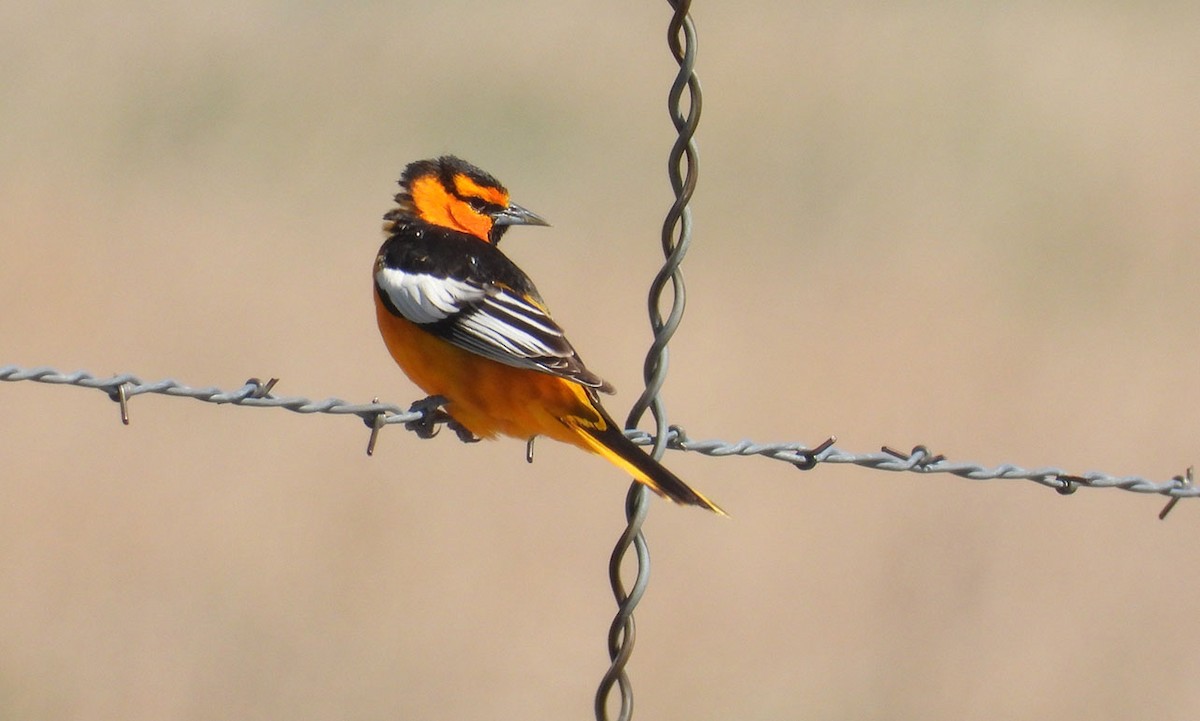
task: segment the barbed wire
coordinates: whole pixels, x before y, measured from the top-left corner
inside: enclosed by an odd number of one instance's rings
[[[670,425],[667,430],[664,448],[714,457],[757,456],[786,463],[808,471],[820,464],[849,464],[873,470],[927,474],[944,473],[975,481],[1026,480],[1067,495],[1081,488],[1113,489],[1142,494],[1153,494],[1175,499],[1200,497],[1200,487],[1192,482],[1187,472],[1159,482],[1140,476],[1118,476],[1096,471],[1074,473],[1053,465],[1029,468],[1007,463],[994,466],[950,460],[920,444],[907,453],[885,447],[878,452],[854,453],[837,448],[832,436],[812,446],[797,442],[758,442],[747,440],[692,439],[681,425]],[[448,420],[426,399],[407,406],[379,401],[355,403],[333,397],[317,400],[295,396],[275,396],[271,392],[278,380],[249,379],[240,387],[225,391],[216,387],[192,387],[171,379],[146,382],[130,372],[99,377],[83,370],[64,372],[48,366],[0,365],[0,381],[17,382],[23,381],[97,389],[119,403],[122,393],[128,401],[140,395],[155,394],[192,399],[213,404],[282,409],[304,414],[354,415],[374,432],[387,425],[400,424],[415,432],[444,424]],[[637,445],[654,445],[652,434],[636,428],[625,433]],[[130,422],[127,407],[121,415],[124,422]]]

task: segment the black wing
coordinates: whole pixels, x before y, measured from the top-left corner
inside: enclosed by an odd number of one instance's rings
[[[611,386],[585,367],[561,328],[550,316],[535,290],[521,291],[501,283],[442,275],[432,271],[411,271],[390,265],[383,254],[375,272],[376,288],[390,310],[453,344],[482,356],[513,367],[535,369],[605,392],[612,392]]]

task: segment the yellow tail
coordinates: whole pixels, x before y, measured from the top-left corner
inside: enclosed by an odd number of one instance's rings
[[[635,479],[660,495],[680,504],[700,506],[726,517],[726,512],[715,503],[691,487],[658,462],[652,458],[626,437],[620,428],[597,403],[593,405],[605,421],[601,427],[569,424],[577,433],[584,447],[601,456],[631,475]]]

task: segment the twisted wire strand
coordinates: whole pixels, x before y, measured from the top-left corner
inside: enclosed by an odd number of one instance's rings
[[[679,425],[671,425],[666,436],[666,448],[716,457],[759,456],[809,470],[820,464],[849,464],[873,470],[927,474],[944,473],[975,481],[1004,480],[1026,480],[1066,494],[1080,488],[1116,489],[1139,494],[1153,494],[1173,498],[1200,497],[1200,487],[1190,482],[1185,473],[1161,482],[1138,476],[1118,476],[1096,471],[1075,474],[1057,466],[1027,468],[1011,463],[989,466],[971,462],[951,461],[919,445],[906,454],[891,449],[872,453],[854,453],[834,447],[831,439],[813,446],[797,442],[758,442],[745,439],[733,442],[717,439],[694,440]],[[0,381],[15,382],[25,381],[97,389],[116,400],[119,386],[125,385],[127,399],[147,393],[189,398],[203,402],[254,407],[274,407],[305,414],[355,415],[369,426],[397,424],[413,425],[429,419],[434,410],[420,401],[413,405],[418,410],[404,409],[401,405],[383,402],[353,403],[334,397],[317,400],[300,397],[279,397],[263,392],[270,384],[252,378],[240,387],[228,391],[213,387],[191,387],[169,378],[148,383],[129,373],[99,376],[83,371],[63,372],[47,366],[27,368],[15,365],[0,366]],[[644,430],[626,430],[626,435],[638,445],[654,445],[654,436]],[[440,418],[430,421],[436,425],[446,421]]]
[[[1154,494],[1174,498],[1200,497],[1200,486],[1193,485],[1188,471],[1164,481],[1155,481],[1139,476],[1117,476],[1098,471],[1076,473],[1054,466],[1027,468],[1010,463],[988,466],[973,462],[950,461],[944,455],[931,453],[924,445],[915,446],[911,451],[904,452],[885,447],[878,453],[853,453],[834,447],[832,438],[812,447],[792,442],[761,443],[748,440],[733,442],[713,439],[691,440],[680,426],[672,426],[668,441],[668,448],[712,456],[760,456],[793,464],[802,470],[810,470],[818,464],[849,464],[873,470],[927,474],[945,473],[970,480],[1025,480],[1053,489],[1062,494],[1070,494],[1081,488],[1112,488],[1140,494]],[[634,442],[644,446],[652,442],[648,433],[640,432],[626,432]]]
[[[47,366],[24,368],[14,365],[0,366],[0,381],[31,381],[43,383],[69,385],[102,390],[115,400],[123,393],[127,399],[144,394],[157,394],[190,398],[209,403],[259,407],[276,407],[304,414],[320,413],[357,415],[370,425],[376,422],[376,418],[382,416],[384,423],[409,423],[422,420],[424,412],[407,410],[391,403],[351,403],[335,397],[317,400],[300,397],[277,397],[269,394],[269,388],[273,383],[264,383],[256,378],[249,379],[240,388],[225,391],[215,387],[190,387],[170,379],[144,383],[138,376],[125,373],[102,378],[81,370],[65,373]]]
[[[668,94],[668,109],[678,136],[668,156],[668,174],[675,198],[665,218],[661,234],[664,264],[651,283],[648,298],[648,314],[654,338],[643,365],[644,391],[635,402],[626,421],[626,428],[634,429],[649,409],[655,423],[655,434],[644,436],[652,446],[651,457],[660,460],[666,449],[670,432],[661,392],[669,366],[668,344],[681,322],[686,304],[686,290],[680,267],[691,243],[691,215],[689,205],[697,181],[698,161],[694,137],[701,110],[701,91],[694,69],[696,46],[695,29],[689,14],[690,0],[668,0],[674,11],[668,29],[668,47],[680,68]],[[600,681],[595,700],[595,713],[598,721],[608,721],[608,702],[616,685],[620,703],[617,720],[628,721],[633,715],[633,690],[625,669],[635,644],[636,628],[633,613],[649,583],[650,555],[642,529],[649,507],[649,491],[644,485],[634,482],[627,493],[625,507],[627,526],[614,548],[609,565],[610,585],[618,607],[607,636],[610,666]],[[635,554],[634,583],[627,592],[622,573],[623,562],[631,546]],[[664,294],[668,283],[671,288],[669,310],[663,316]]]

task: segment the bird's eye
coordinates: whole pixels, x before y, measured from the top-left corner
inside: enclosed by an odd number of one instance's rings
[[[482,214],[486,212],[490,204],[486,201],[477,197],[468,197],[464,201],[478,212]]]

